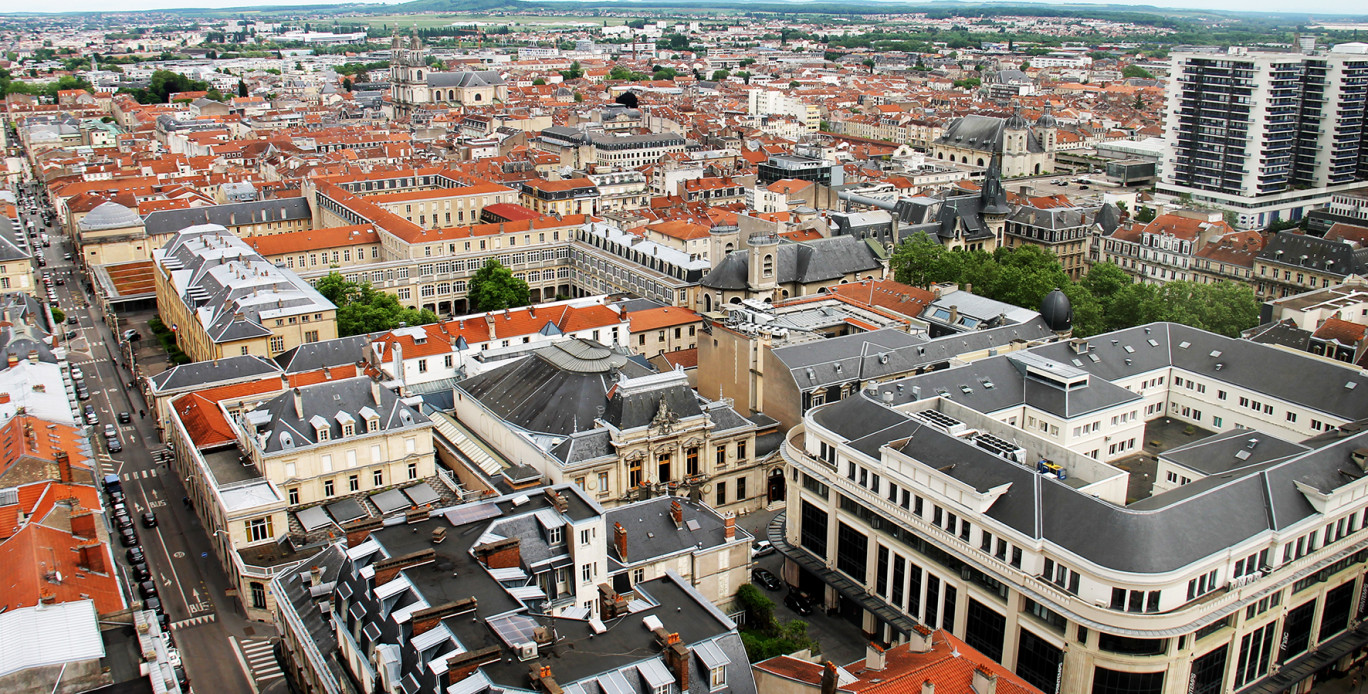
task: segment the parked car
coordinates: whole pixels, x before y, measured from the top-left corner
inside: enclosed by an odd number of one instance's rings
[[[784,600],[784,604],[799,614],[804,616],[812,614],[813,608],[811,600],[804,594],[796,591],[790,590]]]
[[[79,400],[88,400],[90,396],[88,389],[82,384],[78,384],[76,387],[76,393]]]
[[[118,421],[121,423],[129,423],[131,420],[131,413],[124,411],[118,412]]]
[[[146,581],[151,579],[151,575],[147,565],[145,562],[140,562],[132,564],[132,571],[135,581]]]
[[[60,276],[59,276],[55,279],[55,283],[59,286],[63,286],[66,282],[64,278]]]
[[[144,528],[154,528],[159,524],[155,513],[151,512],[142,513],[141,521]]]
[[[158,597],[152,597],[144,599],[144,607],[145,609],[154,611],[160,614],[163,612],[162,603]]]
[[[116,438],[107,439],[108,450],[113,453],[117,453],[122,451],[122,446],[120,440]]]
[[[752,557],[761,557],[773,553],[775,550],[771,543],[767,540],[760,540],[753,543],[752,548]]]
[[[113,424],[108,423],[104,425],[103,433],[106,438],[118,438],[118,432],[117,427]]]
[[[71,378],[76,381],[80,381],[84,380],[84,374],[81,368],[77,366],[74,366],[70,368]]]
[[[78,316],[73,314],[67,318],[67,323],[74,326],[79,324],[79,320]]]
[[[134,547],[140,545],[140,543],[134,530],[131,528],[124,528],[119,530],[121,544],[125,547]]]
[[[782,583],[773,573],[766,569],[762,568],[754,568],[751,572],[752,582],[761,586],[770,591],[777,591],[782,587]]]
[[[143,552],[140,548],[134,548],[126,550],[126,559],[131,563],[143,563],[145,559]]]
[[[144,600],[152,598],[158,595],[155,582],[150,580],[146,580],[139,583],[138,588],[140,594]]]

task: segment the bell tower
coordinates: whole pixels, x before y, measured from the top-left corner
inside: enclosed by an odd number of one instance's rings
[[[427,52],[423,47],[415,29],[414,34],[406,38],[395,33],[391,40],[391,94],[395,119],[406,119],[412,116],[414,109],[430,101],[427,79]]]

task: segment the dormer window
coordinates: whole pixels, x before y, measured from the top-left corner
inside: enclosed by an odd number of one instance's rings
[[[345,412],[339,411],[333,416],[339,425],[343,437],[346,438],[353,436],[355,433],[355,425],[356,421],[353,416]]]
[[[309,420],[315,431],[315,439],[319,442],[327,441],[331,439],[331,428],[329,422],[320,416],[316,415]]]
[[[342,431],[344,437],[350,437],[354,435],[354,428],[353,424],[348,423],[343,426]]]

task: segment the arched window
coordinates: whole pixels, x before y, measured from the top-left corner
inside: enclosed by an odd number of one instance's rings
[[[474,96],[474,101],[478,102],[483,100],[482,99],[482,94],[478,93],[477,92]]]
[[[981,157],[977,159],[977,166],[984,166],[985,162],[984,161]]]
[[[704,294],[704,312],[706,313],[712,311],[712,298],[710,294]]]
[[[447,101],[456,101],[456,93],[454,89],[450,89],[447,93]]]
[[[774,273],[774,262],[772,254],[766,254],[762,260],[762,276],[766,278],[772,277]]]

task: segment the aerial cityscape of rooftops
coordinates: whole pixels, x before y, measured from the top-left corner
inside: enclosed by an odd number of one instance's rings
[[[520,3],[515,0],[415,0],[404,3],[51,13],[60,3],[0,17],[0,693],[30,694],[1360,694],[1368,673],[1368,17],[1100,5],[769,3]]]

